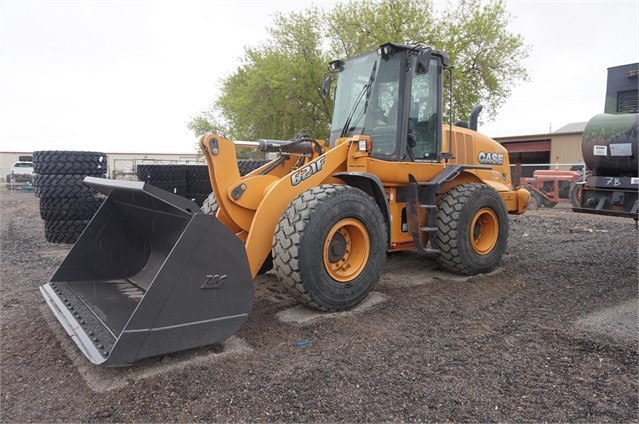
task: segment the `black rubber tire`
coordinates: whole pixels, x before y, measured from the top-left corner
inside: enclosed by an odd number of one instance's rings
[[[271,161],[265,160],[239,160],[238,165],[239,171],[241,176],[247,175],[249,173]]]
[[[98,197],[87,197],[85,198],[41,198],[39,207],[40,209],[40,215],[43,220],[58,221],[88,220],[93,217],[105,199]]]
[[[530,191],[530,196],[529,200],[527,204],[527,209],[530,210],[535,210],[539,209],[542,205],[543,201],[543,199],[541,195],[534,191]]]
[[[581,196],[583,185],[581,184],[571,183],[569,191],[569,197],[571,204],[571,206],[577,208],[581,207],[580,200],[581,202]]]
[[[456,273],[467,275],[473,275],[490,272],[498,265],[506,248],[509,228],[507,210],[504,202],[500,195],[493,189],[485,184],[470,183],[456,186],[443,196],[439,204],[437,219],[436,245],[440,251],[438,255],[438,262],[443,268]],[[480,248],[486,251],[477,252]]]
[[[161,180],[180,180],[186,182],[186,169],[187,165],[179,164],[141,164],[137,166],[136,173],[139,180],[147,182],[153,182]]]
[[[33,154],[33,169],[35,174],[49,175],[58,174],[73,175],[96,176],[102,175],[107,173],[107,154],[102,152],[78,151],[35,151]]]
[[[195,193],[188,193],[187,191],[186,198],[187,198],[193,201],[200,207],[202,207],[204,202],[205,202],[208,197],[209,194]]]
[[[185,169],[186,169],[186,174],[187,182],[191,181],[204,180],[209,180],[208,165],[197,165],[187,165]]]
[[[88,224],[90,220],[72,220],[70,221],[45,221],[45,238],[47,242],[54,243],[72,244],[75,243]]]
[[[387,243],[387,233],[384,219],[379,208],[369,195],[356,188],[342,185],[321,185],[302,193],[293,201],[282,215],[276,229],[273,244],[273,268],[281,283],[298,299],[304,304],[321,310],[338,311],[350,309],[362,301],[378,281],[385,263]],[[335,228],[348,221],[359,227],[356,229],[369,238],[364,243],[355,241],[355,237],[351,237],[351,250],[345,249],[346,253],[355,254],[357,244],[366,247],[359,263],[353,267],[356,271],[352,276],[348,275],[341,282],[333,277],[325,264],[325,248],[330,236],[332,242],[338,233]],[[333,252],[327,250],[328,256]]]
[[[187,181],[186,185],[187,189],[187,192],[192,193],[198,193],[207,195],[213,191],[211,185],[210,180],[206,179],[206,180]]]
[[[98,193],[89,186],[83,182],[85,175],[48,175],[34,174],[33,178],[35,189],[35,196],[42,198],[69,198],[76,197],[80,198],[91,197]]]
[[[148,182],[148,184],[166,191],[182,196],[186,196],[187,190],[185,180],[176,179],[174,180],[160,180]]]

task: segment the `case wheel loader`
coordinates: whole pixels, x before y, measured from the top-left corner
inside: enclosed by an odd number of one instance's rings
[[[470,275],[489,272],[499,264],[507,243],[509,214],[523,214],[530,194],[525,189],[512,187],[507,151],[496,142],[476,132],[478,107],[471,115],[470,124],[443,124],[443,75],[450,61],[444,53],[425,47],[389,43],[370,53],[331,63],[324,89],[329,92],[331,79],[337,79],[330,140],[325,142],[302,134],[291,140],[232,141],[217,134],[205,134],[199,142],[206,159],[213,191],[203,211],[191,201],[140,182],[86,178],[86,182],[108,197],[48,284],[41,287],[45,300],[90,362],[105,366],[126,366],[140,359],[219,342],[234,334],[244,324],[253,303],[253,280],[257,274],[272,269],[281,283],[305,305],[327,311],[345,311],[362,301],[378,281],[388,252],[412,249],[436,255],[443,269]],[[277,159],[241,177],[236,156],[236,145],[253,146],[263,152],[278,152]]]

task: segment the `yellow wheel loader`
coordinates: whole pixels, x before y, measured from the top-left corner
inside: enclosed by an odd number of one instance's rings
[[[526,190],[512,187],[507,151],[496,142],[476,132],[478,108],[472,112],[469,123],[447,124],[442,123],[443,76],[450,60],[444,53],[425,47],[387,43],[377,50],[346,60],[333,61],[323,90],[330,92],[332,79],[337,78],[330,140],[326,142],[302,134],[288,141],[266,140],[235,142],[213,133],[199,139],[208,166],[213,192],[201,210],[191,201],[140,182],[85,178],[85,182],[108,197],[50,281],[41,288],[45,300],[90,362],[106,366],[125,366],[139,359],[219,342],[234,334],[245,322],[253,301],[253,280],[258,273],[272,269],[281,283],[305,305],[327,311],[341,311],[354,307],[366,297],[380,277],[387,252],[414,249],[436,255],[443,269],[469,275],[489,272],[497,266],[508,242],[508,214],[523,214],[530,195]],[[263,152],[277,152],[277,159],[241,177],[236,158],[236,145],[253,146]]]

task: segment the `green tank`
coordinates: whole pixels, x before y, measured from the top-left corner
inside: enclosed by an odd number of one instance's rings
[[[608,79],[604,113],[592,117],[585,127],[582,139],[582,154],[589,173],[584,183],[571,188],[571,197],[575,206],[573,210],[577,212],[628,217],[639,220],[639,209],[638,190],[639,186],[638,129],[639,112],[638,101],[638,63],[608,68]]]
[[[592,118],[585,127],[582,140],[582,150],[584,161],[588,168],[592,170],[593,175],[626,176],[636,176],[639,168],[638,145],[638,113],[617,115],[609,114],[600,114]]]

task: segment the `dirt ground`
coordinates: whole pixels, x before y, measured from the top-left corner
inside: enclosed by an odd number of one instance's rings
[[[639,422],[637,301],[638,283],[638,233],[634,220],[576,214],[566,208],[544,209],[510,217],[509,247],[497,272],[468,279],[437,271],[434,258],[411,252],[389,255],[383,276],[369,298],[378,300],[372,306],[348,313],[330,314],[305,322],[284,321],[281,316],[298,306],[269,274],[257,278],[254,308],[245,326],[227,343],[147,360],[126,369],[105,370],[89,364],[62,330],[39,293],[38,286],[47,283],[70,247],[46,243],[34,194],[2,191],[0,195],[1,219],[1,340],[0,421],[5,422],[558,422]]]

